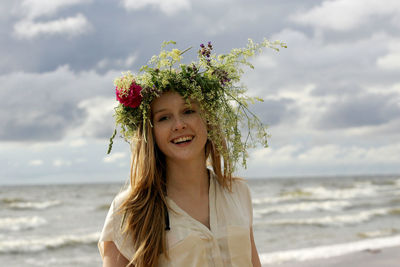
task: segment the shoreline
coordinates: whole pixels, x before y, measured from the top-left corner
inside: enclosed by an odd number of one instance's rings
[[[338,266],[345,267],[379,267],[383,266],[388,267],[396,267],[400,266],[400,246],[395,246],[393,247],[388,247],[380,249],[367,249],[362,251],[350,253],[345,255],[332,257],[323,259],[315,259],[303,261],[293,262],[289,262],[270,264],[262,264],[263,267],[277,266],[282,267],[334,267]]]

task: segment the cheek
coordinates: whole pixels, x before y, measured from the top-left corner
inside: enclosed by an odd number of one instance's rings
[[[208,130],[207,131],[207,126],[203,119],[199,118],[197,122],[196,121],[197,128],[197,132],[200,133],[201,137],[206,140],[207,140]]]
[[[163,137],[163,132],[162,127],[154,126],[153,129],[153,134],[155,141],[155,142],[160,149],[160,146],[162,146],[163,142],[162,143]]]

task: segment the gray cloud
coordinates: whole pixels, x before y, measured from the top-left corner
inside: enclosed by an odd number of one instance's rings
[[[258,102],[250,106],[250,110],[256,114],[264,124],[271,126],[276,125],[280,123],[284,120],[291,120],[295,119],[298,115],[298,110],[294,105],[294,101],[290,99],[284,99],[274,100],[268,99],[263,102]]]
[[[321,115],[318,125],[321,128],[345,128],[352,127],[373,126],[382,125],[400,117],[400,105],[396,102],[396,98],[399,99],[399,95],[382,95],[369,93],[371,94],[365,94],[352,96],[337,100],[327,107],[327,111]]]
[[[25,20],[21,21],[14,25],[14,33],[17,38],[22,39],[31,39],[38,38],[44,35],[62,35],[70,37],[74,37],[79,35],[84,34],[91,30],[91,26],[86,17],[79,13],[74,16],[59,19],[55,20],[36,22],[38,21]]]
[[[327,83],[322,86],[320,85],[314,89],[312,90],[311,95],[315,97],[324,97],[331,96],[338,97],[342,98],[343,96],[350,97],[356,95],[362,94],[364,90],[356,83],[349,81],[345,80],[347,81],[339,81],[336,83]]]
[[[327,7],[323,26],[311,11],[329,2],[350,5],[345,1],[306,0],[300,1],[218,0],[190,1],[190,6],[171,11],[155,4],[137,9],[125,9],[120,1],[71,0],[44,4],[19,10],[22,1],[2,1],[0,5],[0,110],[0,127],[1,157],[6,158],[15,151],[15,163],[20,159],[28,140],[40,146],[51,140],[50,148],[59,140],[60,147],[54,148],[56,154],[68,147],[68,142],[82,139],[98,144],[96,138],[105,139],[111,134],[113,125],[112,106],[114,100],[113,79],[124,70],[136,71],[158,51],[163,40],[176,40],[180,49],[194,46],[184,59],[189,61],[194,58],[197,44],[212,40],[216,53],[227,52],[232,48],[245,46],[248,37],[260,42],[263,37],[284,40],[289,46],[278,53],[268,50],[254,60],[255,72],[247,68],[243,82],[248,85],[249,92],[267,100],[249,107],[271,128],[271,152],[260,154],[259,159],[281,167],[277,172],[317,171],[321,173],[330,168],[335,171],[350,158],[357,164],[348,168],[356,172],[366,164],[379,167],[387,158],[398,158],[400,116],[399,111],[399,82],[400,72],[397,61],[400,50],[399,10],[380,5],[382,10],[372,9],[361,0],[354,0],[363,7],[357,15],[352,8],[341,9],[338,17]],[[15,25],[22,21],[47,22],[76,16],[81,13],[92,29],[80,35],[39,33],[35,38],[21,40],[14,34]],[[97,150],[94,145],[88,151],[88,159],[105,151],[103,146]],[[331,17],[351,19],[351,24],[335,24]],[[313,164],[323,157],[328,159],[323,167]],[[256,168],[264,176],[266,164],[260,163]],[[65,155],[65,161],[75,162],[72,155]],[[295,15],[303,14],[304,21],[293,19]],[[299,153],[308,159],[306,164],[299,159]],[[394,161],[392,170],[399,170],[399,163]],[[357,157],[369,153],[367,161]],[[10,169],[10,175],[24,173]],[[39,152],[33,158],[42,158]],[[398,5],[396,1],[390,1],[391,5]],[[96,170],[99,165],[97,161],[94,165]],[[17,145],[23,149],[15,150]]]
[[[27,108],[23,105],[14,107],[12,114],[8,114],[0,117],[0,140],[7,141],[52,141],[61,140],[64,136],[66,131],[80,124],[86,116],[84,110],[77,108],[71,103],[53,103],[53,105],[39,106]],[[5,114],[5,110],[3,108],[0,113]]]
[[[45,21],[71,17],[81,13],[94,28],[88,33],[72,38],[66,34],[62,35],[47,35],[28,42],[13,38],[14,27],[21,19],[21,13],[7,14],[8,23],[1,26],[5,36],[0,52],[0,56],[12,55],[9,64],[0,62],[0,73],[9,73],[14,70],[35,71],[41,72],[54,70],[60,65],[68,65],[75,70],[84,70],[93,69],[101,59],[123,59],[129,54],[138,54],[137,63],[133,67],[137,68],[147,62],[153,54],[157,52],[162,41],[167,40],[176,40],[181,47],[195,46],[205,41],[215,41],[217,52],[227,52],[233,47],[244,45],[248,37],[259,40],[281,30],[293,22],[282,20],[282,16],[287,15],[300,7],[311,5],[309,1],[301,3],[294,2],[283,5],[278,1],[237,1],[191,1],[191,10],[182,10],[171,16],[166,15],[158,8],[146,8],[138,10],[125,10],[122,5],[107,1],[85,1],[80,5],[78,0],[62,6],[48,7],[50,17],[45,16]],[[41,10],[31,8],[28,13],[40,14]]]
[[[15,69],[41,73],[45,71],[51,73],[61,65],[68,65],[72,70],[82,73],[86,70],[97,69],[103,76],[110,68],[137,69],[158,51],[161,41],[172,39],[178,41],[178,46],[183,48],[208,40],[214,41],[217,52],[227,52],[234,46],[243,45],[248,37],[259,38],[276,33],[270,38],[286,40],[290,48],[282,50],[279,54],[269,51],[265,53],[276,62],[271,66],[256,66],[256,72],[249,71],[248,78],[250,87],[256,92],[261,92],[261,96],[269,98],[284,88],[293,88],[310,83],[318,84],[318,90],[313,91],[314,97],[321,99],[321,95],[337,97],[336,101],[343,104],[344,112],[349,110],[343,101],[340,90],[362,90],[361,85],[373,82],[391,84],[398,79],[397,73],[381,71],[376,66],[376,60],[387,52],[385,41],[391,37],[383,33],[371,36],[372,30],[364,29],[365,33],[356,40],[342,33],[341,38],[330,38],[333,34],[317,36],[312,27],[299,25],[290,19],[292,14],[309,10],[319,4],[312,1],[306,1],[282,4],[278,1],[258,2],[233,1],[228,6],[226,1],[206,1],[201,3],[192,1],[190,10],[176,12],[173,16],[165,15],[161,9],[151,8],[136,10],[124,10],[123,6],[102,2],[102,8],[94,9],[90,1],[83,1],[84,5],[76,1],[70,5],[50,7],[46,18],[69,17],[79,13],[83,14],[95,29],[90,34],[70,39],[66,36],[53,37],[49,36],[27,43],[8,37],[5,43],[8,47],[7,53],[2,52],[10,65],[0,63],[0,71],[7,73]],[[64,83],[42,78],[44,82],[37,82],[32,88],[39,95],[48,95],[51,100],[64,98],[67,103],[75,103],[69,107],[76,107],[79,100],[77,87],[82,87],[82,79],[77,83],[75,75],[65,75]],[[296,107],[295,99],[278,97],[279,100],[269,100],[254,107],[265,123],[275,125],[292,120],[300,114],[301,107]],[[10,15],[8,21],[8,34],[12,30],[12,26],[20,19],[22,15]],[[333,127],[338,127],[340,114],[326,112],[325,117],[334,119]],[[111,95],[111,78],[107,83],[97,95]],[[99,124],[93,128],[100,130],[95,136],[104,136],[109,127],[102,129]],[[94,76],[83,85],[94,90],[89,82],[99,83]],[[33,96],[38,107],[46,98]],[[134,55],[135,59],[128,65],[126,59]],[[357,117],[360,121],[360,126],[366,122],[361,117]],[[46,89],[53,86],[59,89],[55,91]],[[57,113],[58,109],[47,107]],[[27,79],[25,85],[33,83]],[[39,9],[32,9],[36,15]],[[148,33],[157,32],[157,35]],[[82,115],[83,111],[76,112]]]
[[[40,17],[50,17],[56,14],[61,10],[73,6],[85,4],[92,2],[92,0],[81,0],[59,1],[32,1],[26,0],[24,1],[18,1],[14,4],[13,13],[17,15],[31,20]]]
[[[384,33],[378,33],[356,41],[343,39],[341,42],[331,42],[322,37],[316,36],[308,36],[302,32],[287,29],[277,35],[278,39],[282,39],[286,41],[289,47],[281,52],[277,58],[278,65],[273,69],[270,70],[270,78],[266,80],[267,83],[271,82],[273,86],[270,88],[279,88],[280,86],[289,84],[294,82],[307,83],[311,82],[325,85],[351,81],[353,83],[363,84],[376,83],[381,83],[390,84],[398,81],[399,70],[391,73],[383,71],[376,66],[377,59],[388,52],[388,42],[393,38]]]
[[[0,76],[0,83],[2,87],[0,94],[1,103],[0,108],[0,140],[31,141],[59,140],[65,137],[66,133],[81,125],[89,118],[88,109],[79,105],[84,100],[89,101],[91,98],[102,97],[113,99],[113,92],[112,77],[116,76],[118,72],[113,72],[107,73],[101,76],[95,72],[80,72],[76,73],[70,70],[67,65],[52,72],[46,73],[17,73],[10,75]],[[96,132],[96,127],[89,132],[91,137],[104,136],[105,119],[102,123],[98,123],[100,133]],[[111,129],[110,124],[107,129]]]
[[[332,0],[330,1],[322,1],[322,3],[315,6],[311,9],[304,12],[298,12],[292,15],[291,19],[301,24],[312,26],[319,29],[329,29],[337,31],[350,31],[358,28],[362,26],[364,27],[368,27],[372,17],[377,18],[397,17],[396,16],[400,10],[400,4],[396,1],[389,1],[384,5],[374,0],[358,0],[348,1]],[[357,9],[357,13],[353,11]]]

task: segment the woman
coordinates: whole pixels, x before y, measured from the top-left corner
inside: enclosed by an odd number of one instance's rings
[[[131,186],[115,198],[106,219],[99,243],[104,267],[127,266],[261,266],[253,237],[251,200],[249,189],[243,180],[232,177],[235,162],[241,152],[244,156],[248,143],[241,141],[238,124],[243,115],[254,120],[261,136],[267,138],[264,129],[248,110],[246,100],[232,83],[239,81],[241,71],[236,65],[243,56],[271,44],[265,41],[259,45],[251,44],[240,53],[231,53],[220,59],[211,54],[212,44],[201,45],[198,64],[181,65],[179,71],[173,68],[174,64],[180,61],[184,52],[174,49],[170,52],[162,51],[158,57],[153,57],[154,68],[147,66],[142,68],[144,74],[137,76],[128,73],[115,81],[117,98],[120,102],[115,115],[117,124],[121,125],[123,135],[132,141]],[[232,105],[228,100],[235,100],[237,106]]]

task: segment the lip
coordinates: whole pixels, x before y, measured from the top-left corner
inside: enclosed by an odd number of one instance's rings
[[[183,135],[172,138],[170,141],[172,144],[181,146],[189,144],[194,140],[195,136],[194,135],[190,135],[186,134],[188,135]],[[185,137],[190,137],[193,139],[188,142],[183,143],[179,144],[175,144],[173,141],[173,140],[181,138]]]

